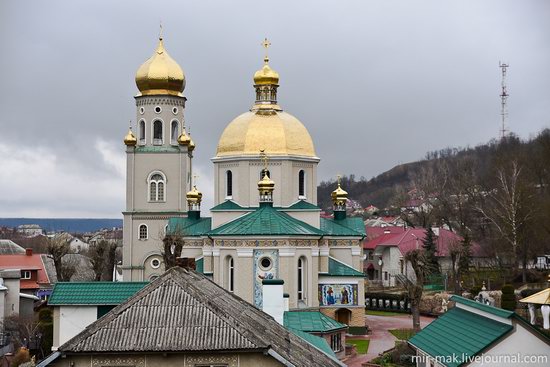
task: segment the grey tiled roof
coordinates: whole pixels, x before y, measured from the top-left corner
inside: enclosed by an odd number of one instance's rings
[[[162,352],[234,351],[255,351],[268,353],[270,349],[294,366],[342,366],[339,362],[320,351],[276,322],[272,317],[257,309],[249,303],[220,287],[201,274],[177,267],[171,269],[100,319],[90,325],[82,332],[58,348],[63,353],[129,352],[133,353]]]

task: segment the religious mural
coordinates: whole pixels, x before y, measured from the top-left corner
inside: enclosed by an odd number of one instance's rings
[[[279,266],[279,261],[278,250],[254,250],[254,259],[253,263],[254,269],[254,302],[255,306],[261,309],[263,305],[262,282],[263,279],[274,279],[278,278]]]
[[[358,305],[358,286],[355,284],[319,284],[318,292],[319,292],[319,306],[344,305]]]

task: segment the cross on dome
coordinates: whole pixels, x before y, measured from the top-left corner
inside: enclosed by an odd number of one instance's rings
[[[265,53],[264,62],[267,63],[269,62],[268,52],[268,48],[272,45],[266,37],[263,42],[261,44],[265,49]]]

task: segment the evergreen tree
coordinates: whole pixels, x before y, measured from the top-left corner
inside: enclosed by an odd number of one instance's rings
[[[426,265],[430,274],[439,274],[440,272],[438,260],[436,255],[437,249],[436,244],[435,235],[432,229],[428,228],[426,231],[426,235],[423,241],[423,247],[425,254],[426,261]]]
[[[460,275],[466,274],[469,269],[471,257],[471,241],[469,235],[466,233],[461,243],[460,258],[459,257],[458,271]]]

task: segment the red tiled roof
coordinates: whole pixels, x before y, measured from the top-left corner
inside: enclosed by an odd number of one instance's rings
[[[50,284],[50,281],[46,272],[45,267],[40,254],[27,255],[25,254],[18,254],[16,255],[4,255],[0,256],[0,269],[9,269],[32,270],[37,270],[38,279],[36,281],[32,280],[21,280],[21,288],[27,289],[34,288],[39,288],[38,284]],[[37,285],[33,287],[30,287],[32,283]]]
[[[366,231],[367,233],[367,239],[370,240],[374,239],[382,235],[390,233],[391,234],[395,234],[402,233],[406,230],[403,227],[399,226],[387,226],[385,227],[367,227]]]
[[[422,228],[410,228],[399,233],[391,233],[382,235],[364,243],[364,248],[372,250],[379,246],[397,246],[403,255],[414,249],[421,248],[426,234],[426,230]],[[464,239],[457,234],[446,229],[440,228],[438,237],[436,235],[437,256],[449,256],[449,251],[452,246],[457,245]],[[481,247],[476,243],[472,243],[471,249],[473,256],[480,257],[484,256]],[[388,228],[402,228],[400,227],[385,227]]]

